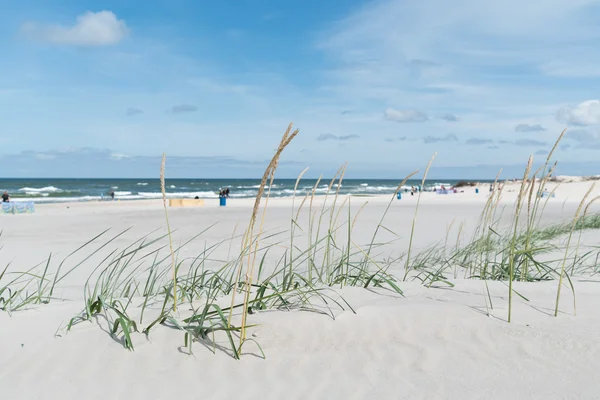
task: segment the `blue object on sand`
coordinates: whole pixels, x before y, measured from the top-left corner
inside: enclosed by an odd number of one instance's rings
[[[2,205],[1,212],[7,214],[17,214],[32,213],[35,211],[35,207],[34,202],[3,202]]]
[[[400,191],[397,193],[397,198],[399,201],[402,197],[402,195]]]
[[[477,187],[475,190],[476,195],[477,194],[479,193],[479,189]]]
[[[220,199],[220,206],[226,206],[226,198],[225,196],[221,196]]]

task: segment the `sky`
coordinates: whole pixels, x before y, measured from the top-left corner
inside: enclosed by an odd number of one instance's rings
[[[198,178],[259,178],[289,123],[301,131],[283,154],[277,175],[284,178],[294,177],[308,166],[307,177],[330,176],[346,161],[348,178],[399,178],[416,169],[423,171],[435,153],[431,176],[451,178],[493,178],[501,167],[505,178],[520,176],[531,154],[537,163],[543,162],[562,130],[568,129],[552,157],[559,162],[557,174],[600,174],[600,27],[600,0],[576,0],[483,2],[479,0],[301,0],[234,0],[223,2],[196,0],[147,0],[143,7],[131,0],[82,0],[43,1],[22,0],[5,4],[0,15],[0,157],[2,177],[157,177],[163,151],[167,156],[167,176]]]

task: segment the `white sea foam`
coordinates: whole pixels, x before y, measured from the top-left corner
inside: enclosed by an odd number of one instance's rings
[[[102,199],[98,196],[84,196],[80,197],[49,197],[27,198],[17,198],[11,199],[11,202],[24,202],[45,203],[54,203],[77,202],[82,202],[100,200]]]
[[[18,190],[21,192],[28,192],[33,193],[48,192],[52,193],[53,192],[59,192],[62,190],[53,186],[47,186],[49,187],[37,188],[33,188],[25,187]]]
[[[132,192],[128,191],[116,191],[118,192],[114,192],[115,196],[119,197],[123,196],[127,196],[132,195]]]
[[[45,197],[49,196],[49,193],[39,192],[25,192],[26,195],[31,196],[40,196]]]
[[[146,186],[149,184],[145,182],[140,182],[136,184],[139,186]]]
[[[376,187],[371,186],[368,186],[364,187],[365,192],[366,191],[377,192],[387,191],[391,191],[392,192],[396,190],[396,187],[386,186],[374,186]]]

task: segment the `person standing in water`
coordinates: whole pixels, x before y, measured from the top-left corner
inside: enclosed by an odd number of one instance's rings
[[[10,203],[10,197],[7,191],[4,191],[3,195],[2,196],[2,202],[8,203],[9,201]]]

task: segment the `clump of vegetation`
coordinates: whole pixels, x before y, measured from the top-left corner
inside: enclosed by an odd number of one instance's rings
[[[148,335],[159,326],[181,331],[184,346],[190,354],[194,343],[199,343],[215,352],[219,349],[238,359],[243,355],[245,346],[254,345],[264,357],[263,349],[247,332],[253,327],[251,315],[266,310],[303,310],[335,317],[338,310],[354,310],[338,291],[345,287],[377,288],[402,296],[402,281],[418,280],[428,287],[453,286],[453,278],[481,279],[486,287],[489,280],[504,281],[508,289],[508,321],[512,316],[512,305],[515,281],[531,282],[554,279],[558,282],[556,305],[557,309],[564,280],[575,294],[571,276],[584,273],[598,273],[598,253],[588,252],[579,255],[581,232],[587,229],[600,229],[600,214],[588,214],[589,207],[598,197],[588,202],[585,196],[572,221],[543,227],[541,219],[550,196],[543,198],[542,192],[556,165],[551,163],[552,149],[543,167],[532,173],[533,158],[529,161],[522,180],[510,225],[503,229],[498,208],[504,188],[498,184],[500,171],[493,186],[498,188],[488,198],[472,237],[465,245],[462,241],[464,225],[460,225],[456,243],[445,242],[415,254],[412,247],[421,192],[417,199],[406,256],[390,259],[377,254],[377,249],[390,243],[379,240],[381,230],[399,236],[386,226],[386,217],[398,191],[418,170],[404,178],[392,196],[368,244],[355,243],[353,236],[356,222],[367,202],[362,203],[353,215],[350,195],[341,198],[339,192],[347,166],[342,166],[330,182],[326,194],[316,201],[316,190],[322,179],[300,200],[293,197],[289,231],[267,231],[265,221],[272,187],[280,156],[298,133],[289,125],[272,159],[266,169],[245,231],[206,247],[194,258],[180,258],[181,250],[209,230],[210,226],[186,242],[174,247],[165,203],[166,234],[150,234],[139,239],[123,250],[114,250],[97,265],[84,285],[84,303],[82,311],[68,323],[67,331],[80,323],[97,319],[106,323],[108,332],[126,348],[133,351],[138,334]],[[55,286],[77,267],[106,247],[125,232],[121,232],[108,240],[67,271],[62,273],[63,260],[55,272],[51,272],[51,258],[25,272],[9,272],[9,265],[0,272],[0,309],[11,312],[53,300]],[[68,256],[94,245],[108,232],[103,232]],[[217,259],[214,254],[221,246],[229,246],[226,259]],[[268,254],[283,251],[277,262],[268,262]],[[562,257],[548,261],[546,256],[559,250],[564,252]],[[240,251],[231,256],[232,243],[241,241]],[[423,187],[435,154],[426,168],[421,182]],[[164,188],[165,162],[164,156],[161,166],[161,181]],[[573,235],[577,231],[580,235],[575,246]],[[296,180],[295,191],[306,169]],[[305,234],[301,241],[296,234],[299,230]],[[557,239],[566,238],[566,243],[556,243]],[[489,307],[493,307],[488,291]],[[391,271],[401,271],[399,277]]]

